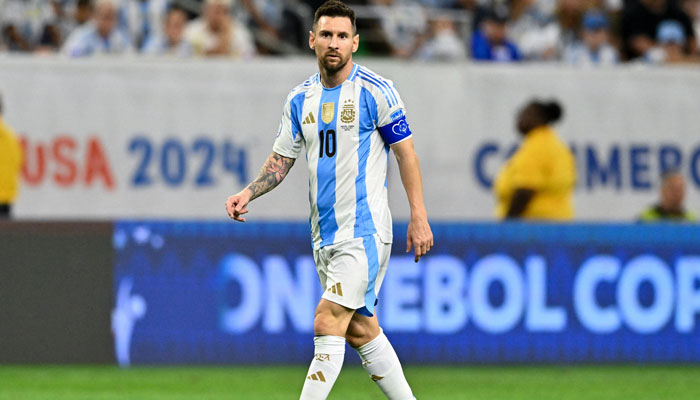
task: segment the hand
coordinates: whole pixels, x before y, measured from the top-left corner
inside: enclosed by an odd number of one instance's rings
[[[407,234],[407,244],[406,253],[410,252],[412,246],[413,247],[415,256],[414,261],[416,262],[430,250],[434,243],[433,240],[433,235],[426,217],[420,218],[412,218],[409,224]]]
[[[229,197],[228,198],[225,204],[227,212],[230,218],[240,222],[244,222],[247,220],[244,218],[240,216],[248,212],[247,206],[250,200],[251,194],[250,190],[246,188],[237,194]]]

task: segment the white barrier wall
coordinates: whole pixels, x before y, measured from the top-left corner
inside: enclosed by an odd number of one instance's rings
[[[143,60],[74,60],[0,58],[0,90],[5,100],[5,119],[20,133],[26,145],[26,158],[21,195],[15,210],[20,218],[224,218],[224,200],[254,178],[271,149],[287,92],[317,70],[314,58],[290,60],[270,59],[244,63],[218,62],[178,62]],[[557,66],[482,66],[471,64],[425,64],[359,59],[360,63],[393,80],[406,105],[424,175],[425,196],[431,218],[447,220],[493,219],[493,199],[489,185],[503,160],[517,143],[513,117],[520,106],[533,96],[559,98],[566,110],[558,132],[577,152],[579,183],[575,198],[577,217],[583,220],[628,220],[656,200],[660,170],[665,167],[679,167],[687,179],[687,206],[700,212],[700,74],[697,69],[643,69],[636,67],[600,70],[575,70]],[[277,190],[252,203],[250,219],[307,219],[308,185],[303,158]],[[408,209],[396,166],[392,159],[390,182],[392,208],[396,219],[408,219]]]

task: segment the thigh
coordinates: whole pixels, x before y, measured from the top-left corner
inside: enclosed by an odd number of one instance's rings
[[[355,310],[365,305],[365,295],[367,291],[369,280],[368,260],[364,245],[363,238],[355,238],[328,247],[328,262],[325,269],[325,284],[321,283],[324,291],[322,298],[345,307]]]

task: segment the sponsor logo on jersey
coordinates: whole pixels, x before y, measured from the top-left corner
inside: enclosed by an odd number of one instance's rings
[[[349,99],[344,102],[343,108],[341,112],[341,122],[348,124],[353,122],[355,118],[355,109],[353,99]]]
[[[335,114],[335,103],[329,102],[331,103],[323,103],[322,106],[322,121],[327,124],[331,123],[333,121]]]
[[[305,119],[302,123],[302,125],[315,123],[316,122],[312,112],[309,112],[308,116]]]

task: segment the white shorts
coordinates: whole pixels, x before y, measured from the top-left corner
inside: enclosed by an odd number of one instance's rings
[[[326,246],[318,250],[314,250],[314,258],[321,285],[324,290],[322,298],[341,305],[369,317],[373,316],[378,294],[386,272],[391,252],[391,243],[383,243],[378,235],[374,234],[357,238]]]

